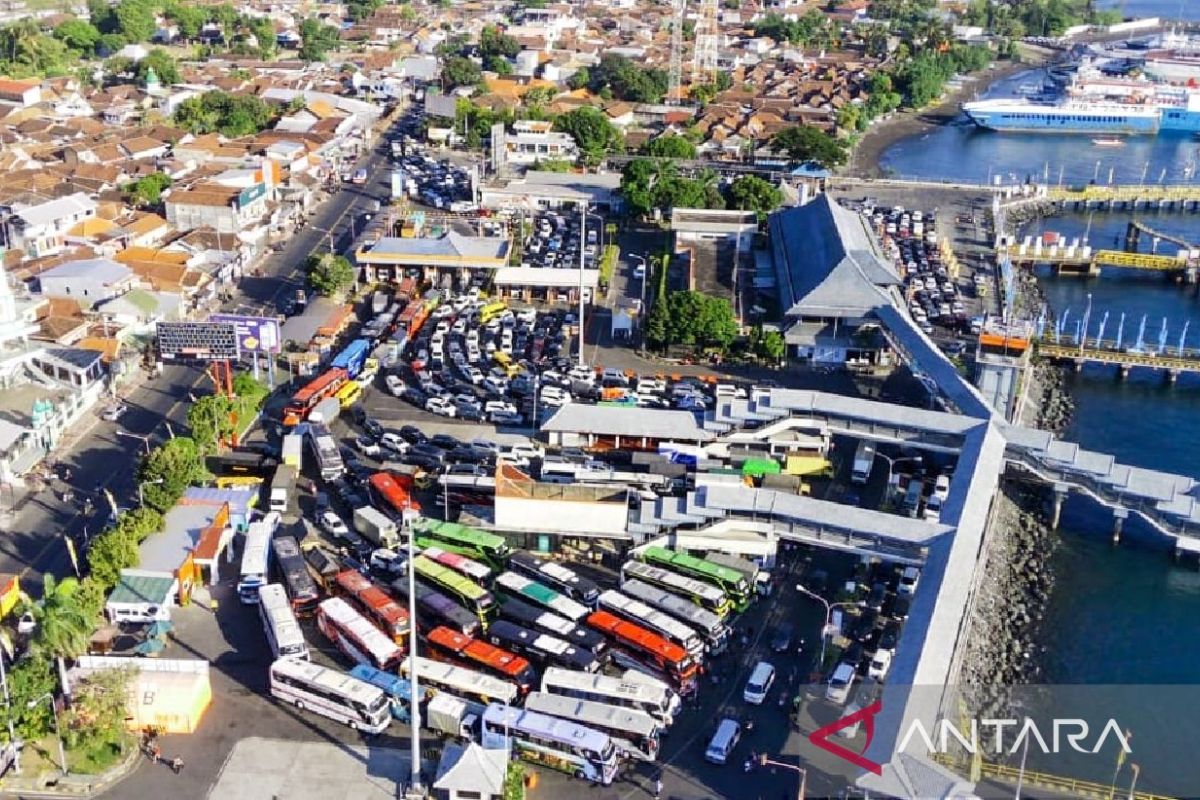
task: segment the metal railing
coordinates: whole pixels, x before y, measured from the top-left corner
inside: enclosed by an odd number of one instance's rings
[[[1172,796],[1143,792],[1135,792],[1131,795],[1127,790],[1098,782],[1060,776],[1038,771],[983,761],[979,763],[980,777],[1015,783],[1019,780],[1023,786],[1031,786],[1099,800],[1111,800],[1115,795],[1124,798],[1131,797],[1135,800],[1174,800]],[[935,753],[931,756],[937,762],[960,774],[970,774],[972,765],[969,760],[942,753]]]

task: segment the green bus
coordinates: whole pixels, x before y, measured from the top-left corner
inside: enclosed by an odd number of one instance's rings
[[[647,563],[666,568],[717,586],[726,593],[738,612],[746,611],[752,599],[752,593],[744,575],[736,570],[684,553],[656,546],[650,546],[637,554],[637,558]]]
[[[462,604],[476,616],[485,628],[498,615],[498,608],[492,594],[465,576],[437,563],[422,555],[417,555],[413,562],[416,574],[437,589],[447,594]]]
[[[741,472],[743,475],[761,478],[763,476],[769,474],[778,474],[782,471],[779,463],[772,459],[752,458],[747,460],[742,464]]]
[[[415,542],[419,547],[435,547],[479,560],[498,571],[503,570],[511,551],[506,541],[502,537],[456,523],[422,518],[413,523]]]

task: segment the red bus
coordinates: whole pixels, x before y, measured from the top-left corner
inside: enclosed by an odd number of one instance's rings
[[[482,669],[497,676],[511,681],[518,686],[522,694],[528,693],[534,686],[536,676],[532,667],[526,659],[483,641],[472,638],[440,625],[427,635],[427,645],[433,658],[473,669]]]
[[[347,372],[339,368],[334,368],[323,373],[296,392],[285,407],[283,414],[283,425],[293,426],[305,420],[314,407],[324,400],[335,395],[337,391],[343,387],[349,379]]]
[[[348,569],[337,574],[334,579],[335,589],[374,625],[388,635],[398,645],[404,648],[410,628],[408,612],[386,592],[356,570]]]
[[[613,659],[623,666],[636,669],[647,668],[668,680],[678,691],[685,692],[696,686],[698,665],[684,648],[652,632],[602,610],[590,613],[585,620],[588,625],[611,638],[614,643]]]
[[[411,342],[420,330],[432,310],[423,300],[413,299],[405,308],[397,322],[397,329],[407,334]]]
[[[396,291],[396,298],[402,300],[409,301],[415,296],[417,289],[416,281],[412,276],[403,278]]]
[[[369,483],[372,489],[397,513],[403,515],[407,509],[419,514],[421,510],[420,504],[412,493],[414,487],[411,477],[401,475],[397,476],[387,472],[377,472],[370,477]]]

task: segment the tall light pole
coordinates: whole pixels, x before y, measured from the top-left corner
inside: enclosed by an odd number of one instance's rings
[[[897,463],[909,461],[920,464],[923,463],[923,456],[901,457],[893,458],[877,452],[874,457],[887,461],[888,469],[886,485],[890,485],[894,468]]]
[[[846,607],[857,607],[863,604],[854,601],[831,603],[819,595],[807,589],[801,584],[796,584],[797,590],[820,603],[825,609],[825,621],[821,633],[821,646],[818,664],[818,670],[823,669],[827,638],[831,622],[833,608]]]
[[[27,702],[27,707],[31,709],[35,707],[43,701],[48,700],[51,707],[60,756],[61,770],[64,776],[69,774],[65,751],[58,720],[57,711],[52,693],[47,693],[37,698]]]
[[[144,500],[143,487],[147,484],[151,484],[158,485],[164,483],[164,478],[157,478],[155,479],[139,481],[137,484],[139,507],[143,507],[145,505]]]
[[[402,513],[402,525],[407,534],[407,559],[409,614],[410,623],[409,640],[409,663],[411,734],[410,740],[411,748],[410,795],[420,797],[422,793],[420,765],[420,755],[419,732],[421,724],[420,695],[417,667],[417,619],[415,587],[414,562],[415,557],[412,524],[408,513]]]
[[[585,365],[584,349],[585,341],[584,316],[585,311],[584,296],[584,279],[586,236],[586,226],[588,214],[586,201],[581,204],[581,222],[579,250],[578,312],[578,324],[579,328],[578,337],[578,363],[581,367]]]
[[[806,793],[807,773],[807,769],[799,766],[777,761],[770,759],[765,753],[759,755],[759,764],[762,766],[773,766],[788,769],[800,774],[800,784],[798,789],[797,800],[805,800]]]

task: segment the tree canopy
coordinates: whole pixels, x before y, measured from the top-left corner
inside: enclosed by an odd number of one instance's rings
[[[644,68],[627,58],[617,54],[607,53],[602,56],[600,63],[591,69],[588,77],[591,90],[602,95],[608,94],[618,99],[638,103],[656,103],[661,102],[667,91],[669,84],[668,74],[663,70],[654,68]]]
[[[141,465],[140,474],[146,506],[165,512],[170,509],[189,486],[203,482],[210,477],[203,463],[203,453],[192,438],[176,436],[151,451]]]
[[[138,207],[157,206],[161,199],[162,191],[170,186],[172,182],[170,177],[163,173],[156,172],[133,181],[123,187],[123,194],[127,201]]]
[[[845,163],[847,156],[847,143],[815,127],[802,125],[787,128],[779,132],[772,140],[772,148],[778,152],[785,152],[791,160],[798,162],[811,162],[826,168],[833,168]]]
[[[513,37],[503,33],[498,27],[489,25],[483,28],[480,35],[480,49],[484,57],[495,56],[508,59],[516,56],[522,48],[518,40]]]
[[[701,172],[694,179],[681,176],[674,162],[669,160],[635,159],[627,164],[622,174],[621,191],[627,205],[637,215],[646,215],[655,209],[666,212],[675,207],[720,209],[725,207],[724,199],[720,191],[715,174],[707,170]]]
[[[593,166],[599,164],[607,154],[621,151],[623,147],[623,138],[617,129],[598,108],[588,106],[581,106],[556,118],[555,129],[568,133],[573,137],[585,163]]]
[[[354,269],[345,257],[326,253],[318,256],[311,256],[309,262],[309,281],[316,291],[324,296],[333,296],[341,294],[353,284],[355,276]]]
[[[811,9],[796,19],[788,19],[774,12],[766,14],[754,24],[754,35],[773,39],[779,43],[787,43],[807,47],[828,47],[835,41],[836,34],[828,16],[817,10]]]
[[[479,66],[469,59],[461,56],[453,56],[445,60],[442,67],[442,76],[451,89],[463,86],[473,86],[479,83],[482,77],[482,73]]]
[[[330,50],[335,49],[339,43],[337,30],[319,19],[310,16],[301,23],[299,30],[302,42],[297,54],[302,60],[312,62],[323,61],[326,53]]]
[[[93,54],[101,36],[100,31],[88,21],[80,19],[69,19],[56,26],[53,32],[53,36],[61,41],[69,48],[82,54]]]
[[[137,62],[135,72],[136,78],[140,81],[145,81],[152,68],[162,84],[167,85],[177,84],[183,80],[175,60],[167,51],[161,48],[152,48],[146,56]]]
[[[277,115],[277,111],[257,96],[245,94],[233,94],[216,90],[183,100],[173,117],[176,124],[194,134],[203,134],[215,131],[232,138],[258,133],[268,127]]]
[[[738,334],[738,326],[728,299],[713,297],[698,291],[680,291],[669,294],[667,303],[669,315],[666,340],[668,344],[681,344],[724,349],[734,342]]]
[[[695,159],[697,153],[695,145],[685,137],[674,134],[664,134],[648,141],[646,147],[647,154],[654,157],[660,157],[686,159]]]
[[[729,195],[732,205],[741,210],[751,210],[766,214],[776,209],[783,201],[783,193],[776,185],[754,175],[742,175],[733,181],[729,189]]]

